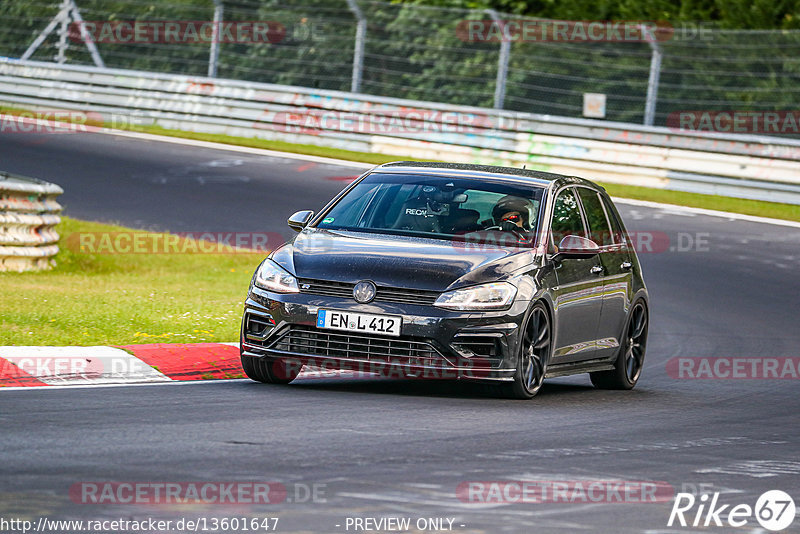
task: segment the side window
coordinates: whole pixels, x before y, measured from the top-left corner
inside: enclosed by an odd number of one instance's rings
[[[589,237],[600,246],[611,245],[613,241],[607,218],[598,194],[594,191],[584,187],[579,187],[577,190],[581,200],[589,227],[590,235]]]
[[[619,218],[618,212],[608,199],[603,198],[603,203],[605,207],[611,227],[613,242],[615,244],[625,244],[626,242],[623,228]]]
[[[551,227],[552,243],[557,246],[560,241],[567,235],[574,235],[586,237],[586,233],[575,193],[572,188],[568,188],[559,193],[555,201]]]

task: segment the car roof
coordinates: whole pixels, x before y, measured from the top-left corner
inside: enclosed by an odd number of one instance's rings
[[[457,163],[404,161],[398,161],[384,164],[374,168],[371,172],[381,172],[423,174],[434,174],[443,176],[462,177],[469,177],[490,180],[494,179],[507,180],[535,184],[546,187],[570,184],[579,184],[603,190],[601,186],[583,178],[523,168]]]

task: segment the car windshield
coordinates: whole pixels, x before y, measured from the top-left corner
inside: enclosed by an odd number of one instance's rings
[[[323,229],[375,232],[445,239],[456,237],[502,233],[517,242],[532,242],[536,234],[539,210],[544,189],[537,185],[441,176],[383,173],[374,173],[369,175],[346,194],[325,215],[316,227]]]

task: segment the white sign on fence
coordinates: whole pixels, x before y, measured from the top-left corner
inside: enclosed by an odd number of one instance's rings
[[[606,118],[606,95],[599,93],[583,93],[583,116],[589,118]]]

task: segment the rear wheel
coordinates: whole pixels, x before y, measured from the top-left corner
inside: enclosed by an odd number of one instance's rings
[[[241,361],[244,372],[252,380],[264,383],[275,384],[287,384],[294,380],[298,375],[302,367],[299,362],[288,361],[266,357],[256,357],[241,355]]]
[[[533,308],[525,324],[519,352],[517,370],[514,376],[514,381],[501,386],[503,395],[509,398],[520,399],[529,399],[535,396],[541,388],[546,372],[547,364],[550,358],[552,343],[550,320],[545,306],[541,303],[537,303]]]
[[[614,370],[590,373],[590,377],[593,384],[600,389],[607,389],[630,390],[635,386],[641,374],[645,355],[648,327],[648,311],[643,301],[637,301],[631,311],[616,361]]]

